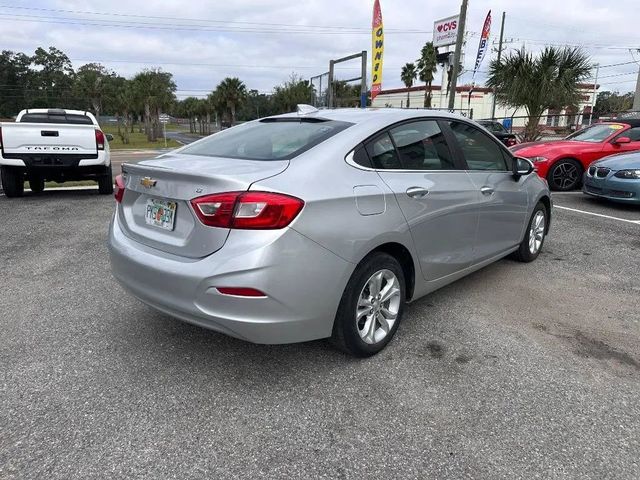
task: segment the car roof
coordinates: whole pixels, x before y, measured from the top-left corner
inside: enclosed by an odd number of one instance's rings
[[[469,120],[458,114],[453,114],[447,111],[431,109],[412,109],[390,108],[339,108],[337,109],[323,109],[304,114],[290,113],[274,116],[268,118],[313,118],[340,121],[356,124],[379,124],[382,126],[414,118],[427,117],[433,117],[445,119],[460,120]]]

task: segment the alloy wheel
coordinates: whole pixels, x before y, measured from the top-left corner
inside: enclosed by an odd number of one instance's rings
[[[368,344],[375,344],[383,340],[392,329],[397,319],[401,303],[401,290],[399,280],[391,270],[383,269],[373,274],[365,284],[359,296],[356,308],[356,326],[361,339]]]
[[[531,254],[536,254],[540,249],[542,245],[544,239],[545,231],[545,215],[543,211],[538,210],[534,216],[531,223],[529,235],[529,250]]]
[[[560,189],[564,190],[572,188],[578,181],[579,174],[578,169],[573,163],[564,162],[557,165],[553,170],[552,177],[553,184]]]

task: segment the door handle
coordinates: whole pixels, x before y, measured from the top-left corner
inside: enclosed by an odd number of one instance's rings
[[[421,187],[413,186],[415,187],[411,187],[406,190],[406,194],[411,197],[414,198],[418,199],[423,198],[429,193],[428,189]]]
[[[486,186],[485,186],[480,189],[480,190],[483,195],[493,195],[494,191],[494,188]]]

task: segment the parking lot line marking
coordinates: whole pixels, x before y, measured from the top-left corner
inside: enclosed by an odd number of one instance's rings
[[[583,195],[583,192],[581,191],[569,191],[565,192],[554,192],[553,191],[552,196],[559,195]]]
[[[582,210],[556,205],[553,207],[556,208],[585,214],[619,221],[624,222],[631,223],[636,225],[640,225],[640,220],[631,220],[618,217],[611,216]]]

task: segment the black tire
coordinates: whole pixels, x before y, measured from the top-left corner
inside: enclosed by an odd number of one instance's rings
[[[113,194],[114,189],[112,175],[112,168],[110,164],[107,168],[107,172],[103,175],[98,178],[99,194],[103,194],[107,195],[109,194]]]
[[[4,166],[0,168],[0,175],[4,192],[7,197],[19,197],[23,195],[24,191],[24,173],[19,169]]]
[[[578,161],[571,159],[563,159],[554,164],[549,170],[547,176],[548,183],[551,190],[560,191],[568,191],[573,190],[579,187],[581,183],[584,170],[582,166]]]
[[[360,357],[367,357],[375,354],[382,350],[392,339],[402,319],[406,295],[406,290],[404,274],[400,263],[392,256],[382,252],[376,252],[366,258],[357,266],[348,283],[342,296],[335,319],[331,341],[335,346],[352,355]],[[389,300],[386,305],[389,309],[397,311],[395,320],[390,328],[384,337],[374,343],[368,343],[364,341],[359,332],[360,328],[365,331],[367,322],[373,321],[374,338],[377,333],[384,334],[381,321],[375,320],[375,315],[365,315],[358,321],[356,312],[361,294],[370,296],[369,282],[378,272],[391,272],[395,277],[400,293],[392,296],[393,300]],[[383,280],[381,291],[392,282]],[[369,309],[380,309],[380,301]]]
[[[512,254],[512,258],[525,263],[531,262],[537,258],[542,250],[546,238],[548,219],[548,213],[545,205],[540,202],[536,206],[527,225],[527,227],[524,238],[521,243],[518,249]],[[532,230],[532,225],[537,218],[538,212],[542,212],[543,216],[542,223],[543,228],[541,242],[535,251],[532,251],[530,246]]]
[[[36,176],[32,176],[34,177],[29,177],[29,184],[30,188],[33,193],[38,194],[43,192],[45,188],[45,179],[42,177]]]

